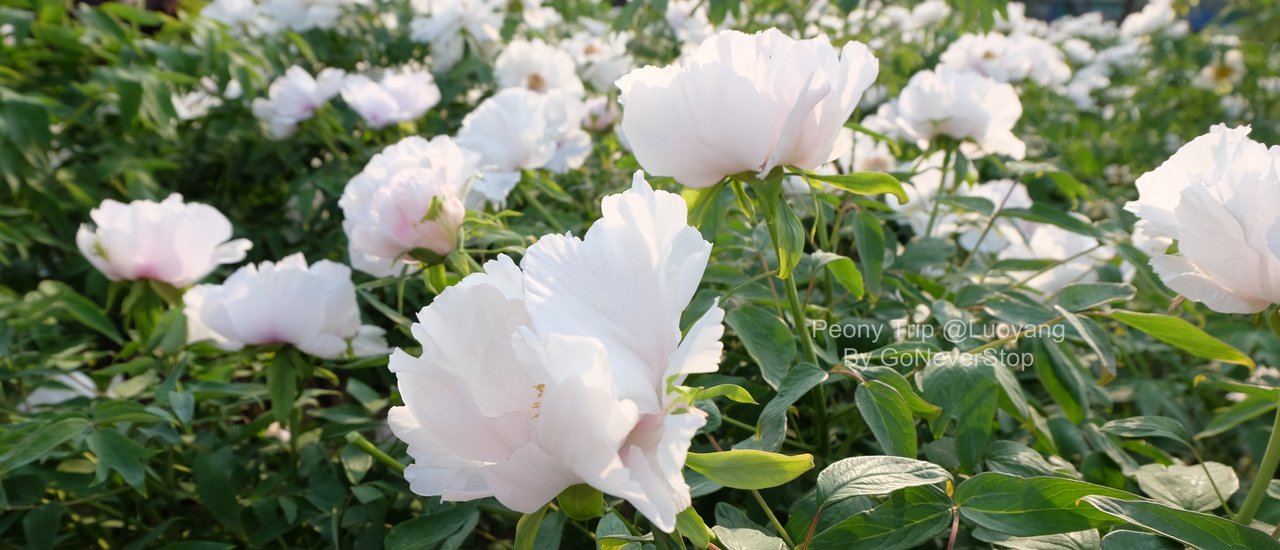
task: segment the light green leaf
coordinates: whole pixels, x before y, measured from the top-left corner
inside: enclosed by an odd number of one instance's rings
[[[570,518],[579,521],[587,521],[604,515],[606,507],[602,491],[583,483],[569,486],[557,496],[557,501],[562,512]]]
[[[1069,311],[1076,312],[1092,309],[1105,304],[1117,301],[1128,301],[1135,296],[1136,290],[1133,286],[1126,283],[1074,283],[1063,288],[1058,297],[1058,302],[1061,307]]]
[[[819,266],[826,267],[839,284],[856,299],[861,299],[865,294],[864,281],[853,260],[847,257],[823,251],[817,251],[810,255],[817,262]]]
[[[1135,473],[1136,480],[1142,491],[1156,501],[1183,509],[1202,512],[1212,510],[1221,506],[1224,499],[1229,499],[1239,488],[1239,480],[1235,472],[1228,466],[1215,462],[1207,462],[1200,465],[1178,465],[1166,466],[1159,464],[1149,464],[1141,466]]]
[[[710,480],[726,487],[741,489],[763,489],[785,484],[813,468],[814,464],[812,455],[806,454],[791,456],[750,449],[734,449],[734,450],[710,453],[689,453],[686,462],[687,466]]]
[[[1255,362],[1239,350],[1215,338],[1194,325],[1180,318],[1164,315],[1117,310],[1111,313],[1111,317],[1152,337],[1199,357],[1247,366],[1252,370],[1255,366]]]
[[[808,173],[807,178],[828,183],[836,187],[854,194],[863,195],[869,195],[892,194],[898,199],[900,204],[906,204],[910,199],[900,182],[893,176],[887,173],[877,172],[857,172],[843,175],[827,175]]]

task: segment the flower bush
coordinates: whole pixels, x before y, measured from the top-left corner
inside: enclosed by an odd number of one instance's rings
[[[1280,412],[1280,12],[1270,0],[1244,0],[1213,11],[1194,2],[1154,0],[1126,12],[1049,13],[1047,5],[968,1],[883,2],[475,0],[212,0],[149,10],[130,4],[0,0],[0,547],[31,548],[793,548],[1280,548]]]

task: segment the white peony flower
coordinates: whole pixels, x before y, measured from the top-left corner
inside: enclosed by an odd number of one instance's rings
[[[633,68],[633,59],[627,51],[627,45],[631,36],[626,33],[613,33],[606,36],[598,36],[585,32],[579,32],[561,45],[575,60],[579,76],[599,92],[607,92],[611,90],[615,82]]]
[[[1135,227],[1135,239],[1150,242],[1159,255],[1152,257],[1151,266],[1169,288],[1216,311],[1227,313],[1256,313],[1280,301],[1280,146],[1270,148],[1249,138],[1248,126],[1229,129],[1221,124],[1186,144],[1163,164],[1137,179],[1139,198],[1124,207],[1141,218]],[[1165,252],[1176,241],[1177,253]]]
[[[1172,5],[1172,0],[1154,0],[1147,3],[1141,11],[1132,13],[1125,17],[1120,26],[1120,33],[1127,37],[1136,37],[1152,35],[1171,25],[1177,17]]]
[[[574,60],[568,53],[548,44],[540,39],[530,41],[519,39],[512,41],[499,55],[495,63],[494,74],[495,81],[500,88],[520,87],[539,93],[555,90],[579,96],[584,93],[583,83],[577,75]]]
[[[325,358],[377,355],[387,351],[380,328],[362,325],[350,268],[324,259],[309,266],[301,253],[296,253],[276,263],[270,262],[243,266],[219,285],[199,285],[184,293],[184,309],[188,322],[188,342],[210,339],[223,350],[236,351],[247,345],[289,344],[310,355]],[[357,340],[362,342],[359,350],[355,345]]]
[[[346,78],[341,91],[343,99],[354,110],[373,128],[381,128],[395,123],[416,121],[441,100],[441,94],[431,74],[425,71],[405,70],[396,72],[387,72],[376,82],[362,75],[353,75]]]
[[[638,172],[631,190],[603,199],[603,215],[581,240],[567,235],[546,235],[530,248],[519,267],[504,255],[441,294],[420,313],[412,331],[424,350],[418,359],[396,349],[389,362],[405,405],[391,409],[388,420],[396,435],[407,443],[414,462],[404,472],[413,492],[454,501],[494,496],[513,511],[533,512],[573,484],[584,483],[629,502],[661,531],[673,531],[677,514],[692,503],[682,472],[691,439],[706,419],[669,388],[690,374],[716,371],[720,360],[723,311],[715,304],[681,338],[680,319],[701,280],[712,247],[686,221],[686,203],[677,195],[651,189]]]
[[[1213,62],[1203,67],[1192,81],[1193,85],[1199,88],[1212,91],[1229,90],[1238,85],[1245,75],[1244,57],[1241,51],[1237,49],[1231,49],[1220,56]]]
[[[839,153],[833,150],[839,132],[878,73],[878,62],[861,42],[848,42],[838,54],[825,37],[798,41],[772,29],[752,35],[734,31],[721,32],[701,44],[693,55],[680,63],[661,68],[650,66],[632,71],[618,81],[623,114],[621,129],[641,166],[652,175],[670,176],[690,187],[708,187],[729,175],[745,172],[765,174],[776,167],[790,164],[809,171],[829,161]]]
[[[281,27],[302,33],[314,29],[330,29],[336,26],[338,19],[342,14],[343,10],[349,7],[366,6],[371,4],[371,0],[264,0],[260,9]]]
[[[590,150],[590,136],[581,127],[586,108],[579,98],[560,90],[540,95],[523,88],[506,88],[487,99],[465,117],[457,136],[458,144],[481,155],[482,176],[473,186],[467,201],[468,208],[479,208],[486,202],[501,203],[519,180],[522,170],[546,168],[558,173],[581,166]]]
[[[212,0],[201,9],[199,16],[221,22],[236,31],[242,31],[251,36],[255,36],[271,29],[273,25],[265,16],[253,0]]]
[[[1040,85],[1061,84],[1070,78],[1071,70],[1066,64],[1061,50],[1039,38],[1023,34],[1008,37],[996,32],[984,34],[965,34],[950,45],[941,57],[941,65],[958,70],[971,70],[997,81],[1015,83],[1030,79]]]
[[[429,141],[413,135],[385,149],[373,157],[365,168],[348,183],[339,202],[344,214],[343,228],[348,237],[352,267],[378,277],[394,276],[403,267],[417,262],[408,255],[418,249],[425,249],[443,257],[454,249],[465,214],[463,203],[471,178],[477,174],[478,154],[459,148],[449,136],[438,136]]]
[[[255,98],[251,106],[255,117],[267,124],[269,136],[277,139],[288,137],[296,130],[296,125],[312,117],[315,110],[324,105],[339,92],[345,77],[345,72],[339,69],[328,68],[323,70],[314,78],[304,69],[294,65],[282,76],[274,80],[268,88],[268,98]]]
[[[1015,159],[1022,159],[1025,155],[1025,144],[1013,134],[1012,129],[1022,114],[1022,106],[1017,94],[1009,84],[997,82],[983,75],[970,71],[960,71],[944,66],[935,71],[925,70],[913,75],[897,100],[882,106],[877,115],[896,123],[904,134],[920,142],[922,147],[940,135],[967,142],[963,146],[966,155],[973,157],[989,154],[1003,154]]]
[[[438,72],[447,71],[462,59],[468,39],[476,46],[484,48],[500,41],[500,32],[505,1],[499,0],[418,0],[411,3],[418,14],[410,21],[410,36],[413,41],[431,44],[432,69]]]
[[[107,199],[89,213],[95,227],[81,225],[76,236],[77,247],[91,263],[111,281],[150,279],[164,282],[180,288],[190,285],[210,274],[218,265],[241,261],[252,245],[247,239],[231,240],[232,226],[225,216],[213,207],[198,203],[184,203],[181,194],[172,194],[162,202],[139,200],[126,204]]]

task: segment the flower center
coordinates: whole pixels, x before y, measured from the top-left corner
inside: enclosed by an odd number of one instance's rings
[[[546,80],[539,73],[532,73],[527,78],[527,88],[536,92],[541,92],[545,90],[546,86]]]

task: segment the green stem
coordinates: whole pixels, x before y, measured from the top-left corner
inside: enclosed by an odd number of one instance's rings
[[[350,432],[345,436],[347,441],[353,444],[358,448],[375,459],[403,476],[406,466],[384,452],[357,432]]]
[[[924,233],[923,237],[931,237],[938,216],[940,205],[940,200],[943,196],[946,189],[946,178],[952,157],[953,148],[949,146],[945,149],[943,164],[940,170],[940,179],[938,188],[931,200],[932,200],[932,206],[929,218]]]
[[[1262,461],[1256,476],[1235,519],[1238,523],[1249,525],[1256,514],[1266,494],[1267,489],[1280,463],[1280,411],[1277,411],[1275,420]]]
[[[528,184],[522,181],[515,186],[525,205],[531,207],[556,233],[564,233],[566,230],[552,214],[541,203],[534,199],[528,188]]]
[[[781,523],[757,489],[751,491],[756,501],[767,516],[774,527],[789,549],[794,549],[795,545],[782,523]]]

